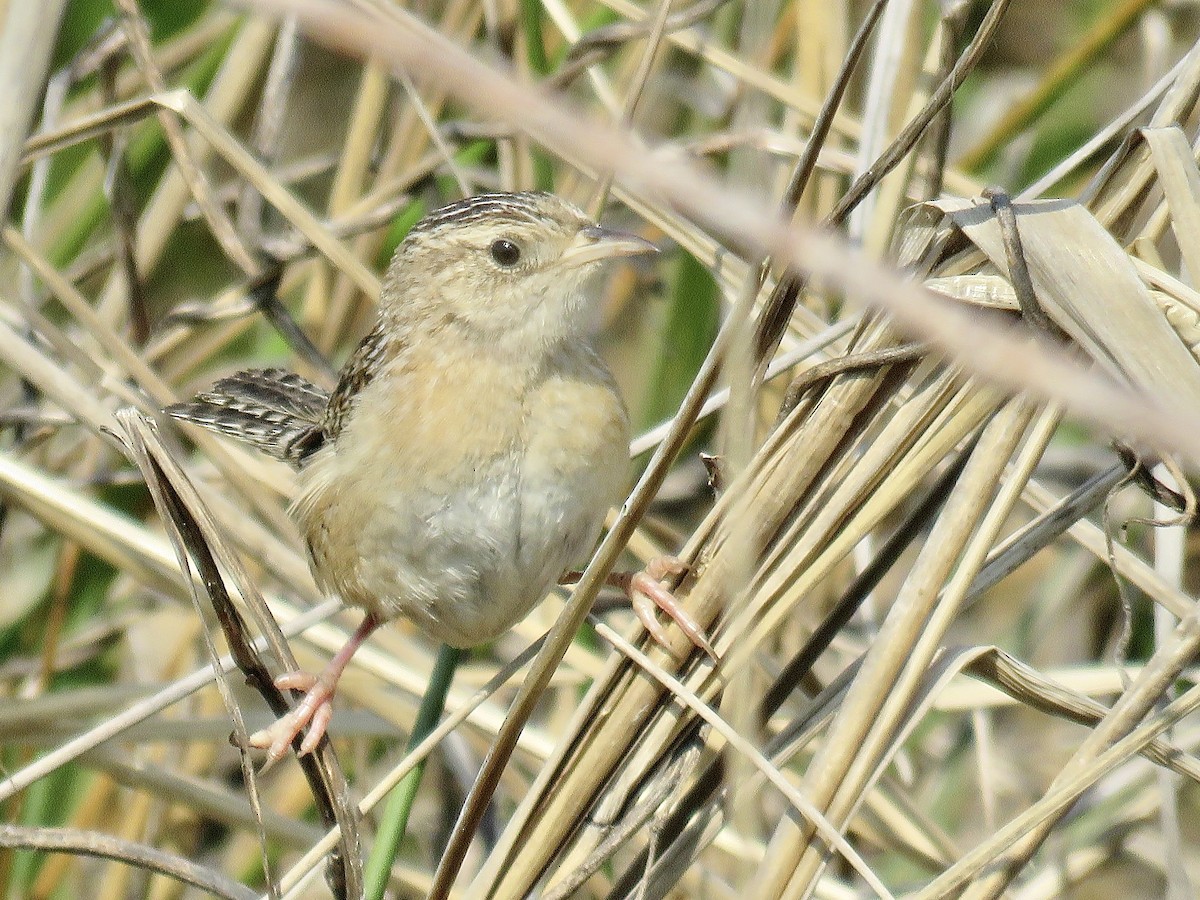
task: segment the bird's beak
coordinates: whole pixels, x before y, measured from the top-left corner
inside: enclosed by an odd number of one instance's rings
[[[596,225],[586,225],[580,229],[574,241],[564,252],[561,259],[567,266],[580,266],[603,260],[658,252],[658,247],[646,240],[631,233],[609,229]]]

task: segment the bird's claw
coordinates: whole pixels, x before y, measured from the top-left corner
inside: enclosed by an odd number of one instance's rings
[[[701,649],[715,661],[719,661],[719,657],[699,624],[689,612],[681,606],[674,594],[662,585],[661,580],[669,576],[677,576],[687,572],[689,566],[673,556],[661,556],[652,559],[642,571],[623,576],[621,586],[629,598],[639,620],[654,640],[666,649],[671,650],[669,635],[658,619],[657,613],[660,609],[673,620],[695,646]]]
[[[332,716],[333,686],[323,679],[305,672],[296,671],[283,674],[274,680],[275,686],[282,690],[296,690],[306,692],[299,704],[268,727],[249,736],[249,746],[267,750],[267,761],[263,768],[264,772],[285,756],[296,737],[307,728],[297,754],[301,756],[313,752],[323,739]]]

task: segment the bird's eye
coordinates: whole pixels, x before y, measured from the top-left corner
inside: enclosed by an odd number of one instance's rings
[[[490,245],[490,253],[495,262],[504,267],[511,267],[517,264],[521,257],[520,248],[512,241],[505,239],[498,239]]]

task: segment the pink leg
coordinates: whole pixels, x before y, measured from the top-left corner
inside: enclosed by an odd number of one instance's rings
[[[297,755],[303,755],[313,751],[324,736],[332,715],[332,699],[341,675],[356,651],[383,622],[369,613],[349,639],[317,677],[304,672],[292,672],[279,676],[274,684],[281,689],[300,690],[306,692],[299,704],[269,727],[250,735],[250,746],[268,750],[266,766],[271,766],[285,755],[293,741],[301,731],[308,728]]]
[[[682,607],[672,593],[659,582],[668,575],[680,575],[687,571],[687,566],[675,557],[661,556],[651,560],[643,571],[632,573],[615,573],[610,576],[610,582],[624,591],[631,601],[635,613],[652,638],[663,647],[670,647],[668,634],[657,618],[657,611],[662,610],[675,622],[695,646],[703,650],[714,660],[720,660],[715,650],[707,639],[702,629],[689,612]]]

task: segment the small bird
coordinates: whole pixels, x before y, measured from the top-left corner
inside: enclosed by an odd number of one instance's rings
[[[332,394],[284,369],[250,370],[221,380],[193,401],[167,407],[169,415],[245,442],[298,469],[299,492],[293,506],[319,587],[366,611],[364,621],[318,677],[295,671],[279,677],[278,686],[307,692],[295,709],[250,739],[275,762],[306,727],[300,753],[312,752],[328,727],[337,680],[356,650],[381,623],[405,615],[431,638],[462,649],[488,642],[518,622],[595,543],[606,511],[618,497],[626,479],[630,425],[614,379],[588,342],[588,280],[605,260],[655,252],[655,246],[635,235],[599,227],[573,205],[547,192],[483,194],[445,206],[415,225],[396,251],[384,278],[377,323],[347,361]],[[653,607],[664,609],[699,647],[712,651],[698,626],[658,581],[679,566],[666,558],[639,574],[617,577],[652,636],[666,642]]]

